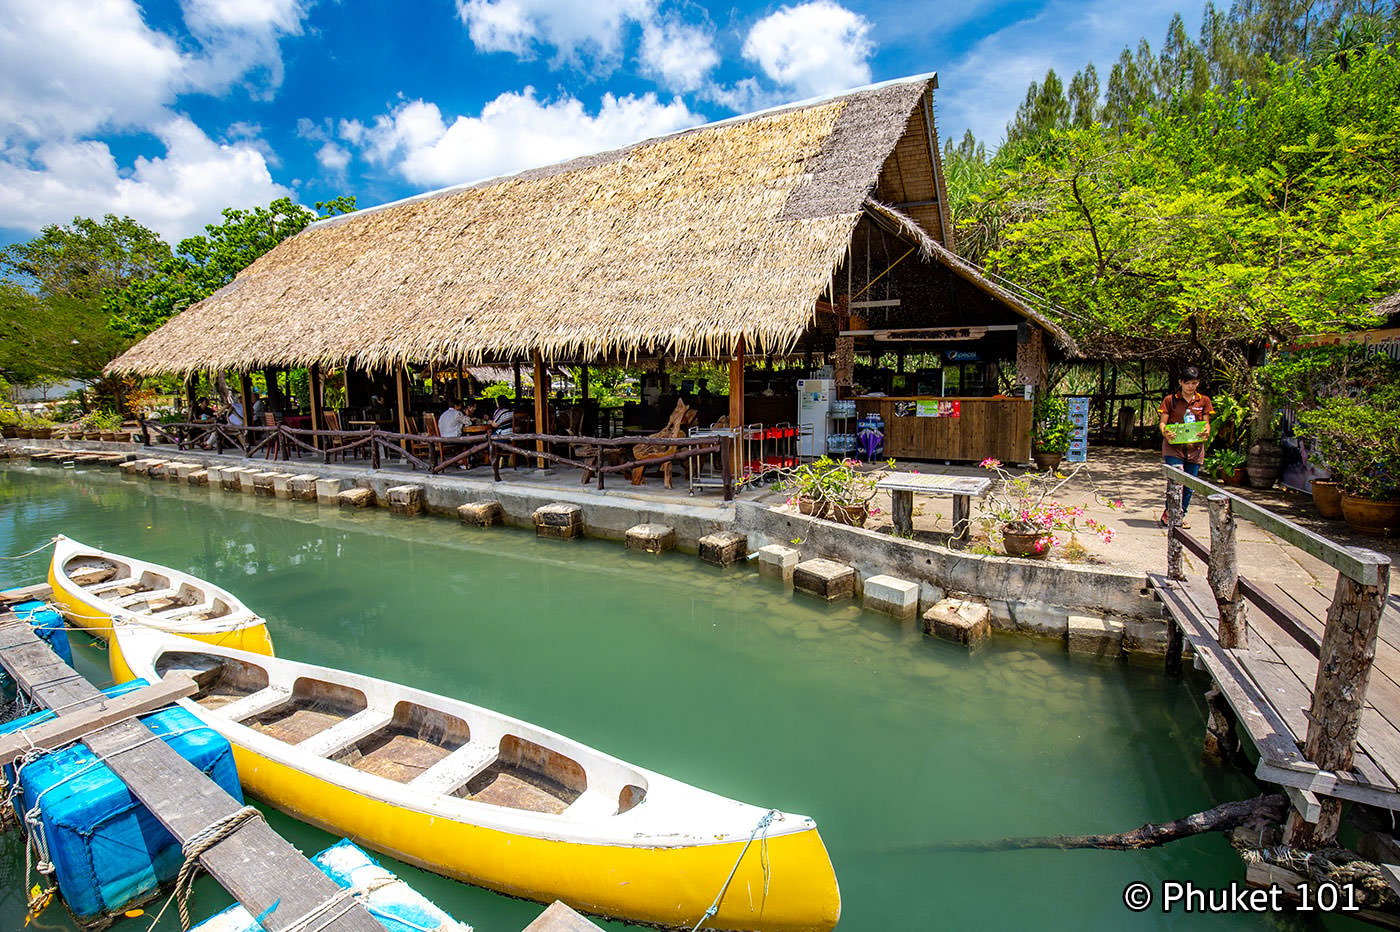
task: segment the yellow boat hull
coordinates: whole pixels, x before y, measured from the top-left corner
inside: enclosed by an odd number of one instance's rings
[[[705,928],[767,932],[824,932],[835,926],[840,914],[839,889],[829,857],[816,828],[753,842],[746,852],[742,842],[671,848],[649,848],[563,842],[503,832],[399,807],[340,787],[234,744],[233,749],[242,784],[255,796],[297,818],[425,869],[513,896],[547,902],[557,898],[592,914],[689,929],[699,921],[739,862],[716,915],[705,922]]]
[[[57,603],[69,624],[106,640],[109,648],[109,663],[118,683],[133,678],[116,639],[112,637],[114,623],[109,613],[72,592],[59,577],[52,564],[47,575],[52,590],[51,601]],[[180,633],[181,636],[207,643],[243,650],[268,656],[274,656],[273,644],[265,623],[260,621],[256,624],[224,631],[201,633]]]

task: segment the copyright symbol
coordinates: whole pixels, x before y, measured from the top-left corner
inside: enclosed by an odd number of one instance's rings
[[[1142,912],[1148,909],[1152,901],[1152,893],[1150,887],[1144,882],[1135,882],[1127,885],[1124,889],[1122,899],[1128,909],[1135,912]]]

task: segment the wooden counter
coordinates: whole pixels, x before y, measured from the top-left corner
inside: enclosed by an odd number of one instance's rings
[[[1025,399],[976,397],[968,398],[925,396],[856,398],[857,414],[877,413],[884,419],[885,445],[881,455],[886,458],[978,462],[992,456],[1008,464],[1029,462],[1032,402]],[[920,417],[912,410],[902,417],[895,414],[896,402],[908,402],[911,409],[917,401],[937,401],[959,402],[960,417]]]

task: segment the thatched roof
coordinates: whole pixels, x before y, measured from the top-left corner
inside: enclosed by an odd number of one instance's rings
[[[1390,318],[1400,315],[1400,292],[1396,292],[1380,301],[1372,308],[1377,317],[1386,318]]]
[[[806,330],[871,196],[905,207],[924,239],[938,246],[938,261],[952,259],[931,109],[935,76],[924,75],[725,121],[537,170],[435,192],[314,224],[258,259],[222,290],[183,311],[112,363],[108,371],[147,373],[357,362],[372,367],[425,360],[456,365],[527,357],[536,349],[549,360],[726,354],[742,339],[750,352],[787,352]]]

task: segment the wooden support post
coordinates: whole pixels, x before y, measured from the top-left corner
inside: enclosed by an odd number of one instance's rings
[[[1236,523],[1233,517],[1230,501],[1224,494],[1212,494],[1208,498],[1211,544],[1208,571],[1208,580],[1217,604],[1218,614],[1217,639],[1222,648],[1242,648],[1247,647],[1246,604],[1238,580],[1236,544]]]
[[[732,442],[733,450],[730,466],[733,471],[732,479],[739,479],[744,467],[742,449],[745,411],[744,406],[744,371],[745,351],[744,342],[741,337],[736,343],[729,364],[729,379],[728,420],[731,429],[735,431]]]
[[[1178,532],[1183,521],[1182,499],[1183,485],[1168,478],[1166,501],[1166,511],[1168,516],[1167,539],[1167,577],[1174,580],[1185,580],[1185,575],[1182,567],[1183,555],[1183,547]]]
[[[1177,675],[1181,673],[1182,665],[1183,641],[1183,634],[1180,626],[1172,618],[1166,619],[1168,634],[1168,640],[1165,657],[1165,672],[1169,675]]]
[[[534,432],[538,434],[548,433],[546,388],[544,367],[542,357],[538,350],[532,350],[534,398]],[[543,453],[547,447],[544,440],[536,440],[536,451]],[[541,470],[546,469],[547,461],[540,456],[537,460],[537,468]]]
[[[589,368],[587,364],[582,364],[580,377],[581,401],[585,403],[589,400]]]
[[[1219,689],[1214,687],[1205,693],[1207,708],[1207,724],[1203,755],[1203,759],[1211,763],[1220,763],[1239,749],[1239,741],[1232,712]]]
[[[195,421],[195,411],[197,403],[197,386],[198,372],[188,374],[185,378],[185,390],[188,416],[188,420]]]
[[[245,428],[253,425],[253,408],[251,379],[249,373],[240,373],[240,392],[243,409],[243,422]],[[245,454],[253,442],[253,434],[249,431],[243,430]]]
[[[913,531],[912,523],[913,511],[913,494],[912,490],[891,490],[891,515],[893,527],[896,534],[902,537],[912,537]]]
[[[522,380],[520,363],[517,361],[512,363],[513,375],[514,397],[515,402],[518,404],[522,396]]]
[[[395,380],[398,408],[398,433],[403,434],[409,433],[408,426],[408,390],[406,368],[402,363],[395,368]]]
[[[318,364],[313,364],[309,367],[308,374],[310,401],[309,399],[311,423],[313,431],[320,431],[324,426],[322,373]],[[312,442],[317,449],[322,448],[321,438],[313,435]]]
[[[953,532],[949,542],[950,549],[959,550],[965,549],[970,536],[970,496],[966,495],[955,494],[953,498],[952,521]]]
[[[1304,747],[1304,756],[1325,772],[1347,771],[1352,767],[1356,740],[1375,653],[1380,620],[1389,590],[1390,565],[1383,562],[1377,569],[1377,582],[1373,585],[1362,584],[1343,574],[1339,574],[1323,637]],[[1295,810],[1290,812],[1285,841],[1289,845],[1310,850],[1334,844],[1341,821],[1341,799],[1328,796],[1321,801],[1318,822],[1309,825]],[[1375,556],[1364,552],[1356,555]]]

